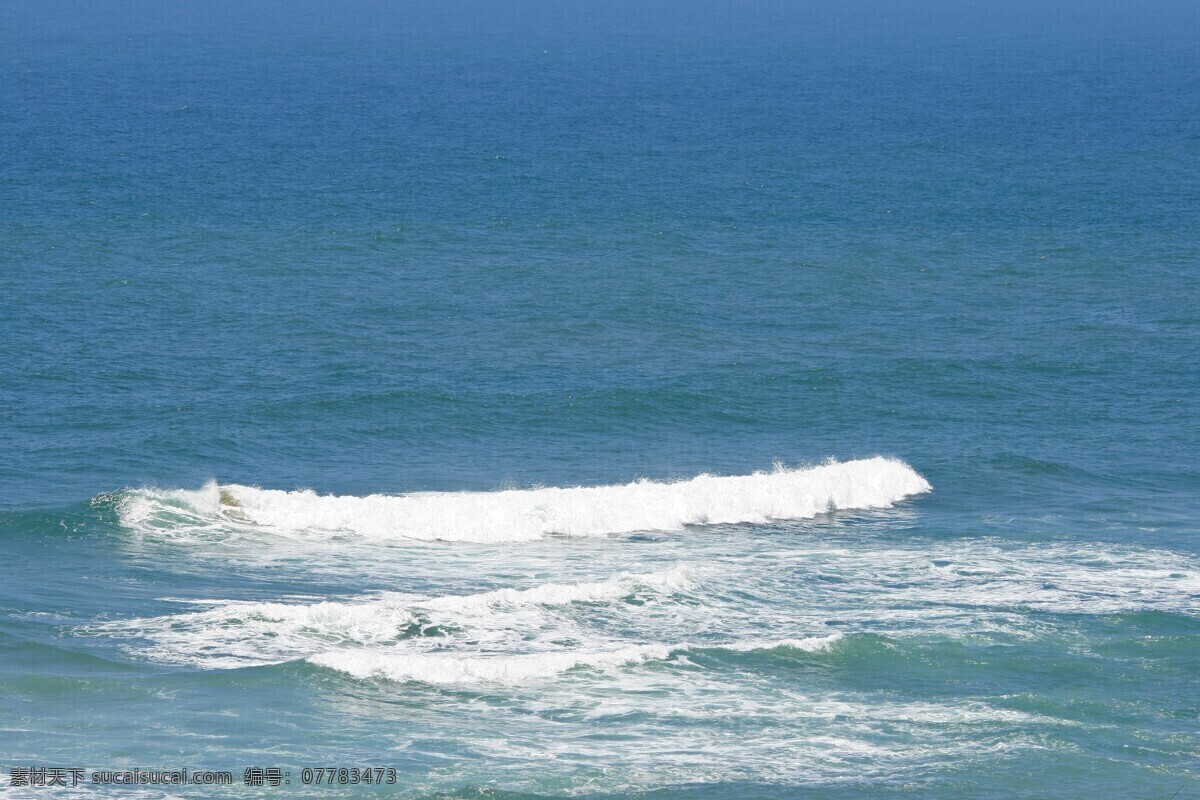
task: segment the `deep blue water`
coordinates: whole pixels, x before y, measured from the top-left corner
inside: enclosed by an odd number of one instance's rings
[[[845,3],[306,5],[20,3],[0,8],[0,664],[0,784],[14,765],[222,769],[358,765],[398,769],[387,795],[651,797],[1200,797],[1200,9],[1189,3]],[[891,474],[875,455],[904,461],[933,491]],[[830,459],[852,463],[834,479],[808,470]],[[179,795],[254,795],[244,786]],[[600,495],[546,489],[613,486]]]

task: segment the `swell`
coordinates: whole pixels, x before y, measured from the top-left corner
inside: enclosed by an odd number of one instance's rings
[[[651,530],[676,531],[691,525],[751,523],[804,519],[835,510],[887,508],[908,497],[932,491],[925,479],[902,461],[877,457],[800,469],[783,469],[743,476],[702,475],[681,482],[636,481],[628,484],[593,487],[554,487],[483,492],[430,492],[395,495],[331,496],[308,491],[287,491],[211,483],[197,491],[144,489],[124,492],[117,505],[122,526],[142,533],[176,535],[208,529],[255,529],[283,535],[353,535],[382,540],[408,539],[477,542],[513,542],[533,540],[548,535],[593,536]]]

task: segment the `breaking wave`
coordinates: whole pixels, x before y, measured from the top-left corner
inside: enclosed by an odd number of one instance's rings
[[[651,530],[672,531],[691,525],[751,523],[804,519],[835,510],[887,508],[908,497],[932,491],[928,481],[901,460],[877,457],[800,469],[780,469],[743,476],[701,475],[678,483],[641,480],[623,485],[508,490],[489,492],[427,492],[395,495],[343,496],[320,495],[312,491],[287,491],[211,483],[198,490],[139,489],[121,493],[116,506],[123,526],[144,533],[167,534],[200,528],[256,529],[283,535],[350,534],[381,540],[405,539],[477,542],[512,542],[533,540],[548,535],[593,536]]]

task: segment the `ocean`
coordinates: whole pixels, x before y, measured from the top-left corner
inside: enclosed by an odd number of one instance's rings
[[[356,797],[518,799],[1200,798],[1200,7],[1188,2],[726,2],[168,3],[10,2],[0,9],[0,795],[16,798]]]

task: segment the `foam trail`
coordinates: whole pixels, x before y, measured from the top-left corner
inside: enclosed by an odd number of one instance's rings
[[[603,581],[572,584],[549,583],[522,590],[507,588],[469,595],[444,596],[414,603],[421,608],[457,612],[475,611],[500,604],[513,605],[540,605],[553,606],[579,602],[610,602],[625,596],[641,587],[663,592],[688,588],[691,584],[684,567],[676,567],[656,573],[635,574],[626,572]]]
[[[489,656],[474,656],[401,653],[394,654],[375,651],[337,651],[320,654],[308,659],[311,663],[339,671],[357,678],[384,678],[399,682],[411,681],[435,685],[474,684],[518,684],[526,681],[547,678],[580,666],[605,669],[652,659],[667,659],[672,649],[662,645],[642,645],[625,647],[607,651],[575,651]]]
[[[406,640],[446,636],[446,627],[469,626],[474,638],[496,642],[507,625],[517,622],[536,630],[537,609],[567,606],[574,603],[613,603],[634,594],[665,596],[691,585],[682,567],[675,568],[648,574],[622,573],[602,581],[567,584],[548,583],[521,590],[508,588],[468,595],[426,596],[389,592],[344,600],[301,603],[238,601],[208,601],[206,610],[164,616],[116,621],[80,630],[86,635],[105,634],[145,639],[144,653],[159,662],[199,666],[208,669],[225,669],[288,662],[321,652],[333,646],[385,647]],[[522,609],[532,609],[534,613],[521,615]]]
[[[802,639],[786,639],[775,641],[751,641],[730,643],[711,647],[736,652],[744,652],[773,650],[785,648],[813,652],[826,650],[836,642],[843,638],[843,633],[836,632],[822,637],[810,637]],[[704,645],[695,645],[688,649],[703,649]]]
[[[147,532],[161,532],[176,520],[186,525],[203,516],[213,525],[251,526],[284,535],[350,533],[374,539],[409,539],[478,542],[512,542],[533,540],[549,534],[592,536],[648,530],[671,531],[698,524],[765,523],[774,520],[806,519],[831,510],[886,508],[905,498],[932,490],[924,478],[902,461],[877,457],[800,469],[780,469],[743,476],[720,477],[703,474],[689,480],[672,483],[643,480],[623,485],[474,492],[434,492],[398,495],[330,496],[307,491],[266,490],[240,485],[208,486],[198,492],[139,490],[128,493],[118,507],[124,526]]]
[[[672,655],[697,650],[725,650],[735,652],[763,651],[789,648],[812,652],[828,650],[842,635],[836,633],[828,636],[774,641],[735,642],[728,644],[697,643],[670,645],[652,644],[632,645],[606,650],[578,650],[510,655],[466,656],[456,653],[433,654],[393,653],[376,650],[346,650],[325,652],[307,659],[310,663],[342,672],[357,678],[382,678],[400,682],[416,682],[435,685],[488,684],[518,684],[533,680],[550,678],[579,667],[604,670],[651,661],[667,661]]]

